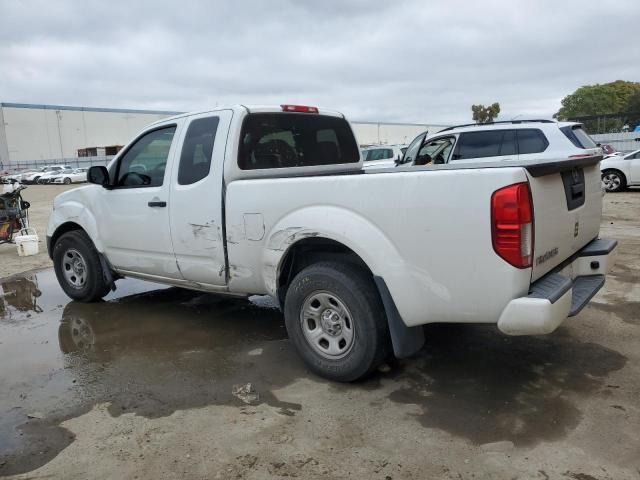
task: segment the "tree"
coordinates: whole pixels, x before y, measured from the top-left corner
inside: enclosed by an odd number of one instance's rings
[[[640,91],[630,97],[625,113],[626,114],[625,123],[633,130],[636,126],[640,125]]]
[[[613,114],[628,111],[627,107],[631,98],[636,94],[640,93],[640,83],[620,80],[608,83],[582,86],[572,93],[566,96],[561,102],[562,106],[554,116],[559,120],[564,120],[589,116],[599,116],[607,114]]]
[[[497,117],[500,112],[500,105],[496,102],[491,105],[486,107],[481,104],[470,106],[473,113],[472,118],[476,123],[488,123],[493,121]]]

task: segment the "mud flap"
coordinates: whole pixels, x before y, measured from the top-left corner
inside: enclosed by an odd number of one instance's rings
[[[395,358],[407,358],[421,349],[425,341],[423,326],[407,327],[403,321],[392,298],[384,279],[374,275],[374,280],[381,297],[387,317]]]
[[[98,252],[98,255],[103,273],[103,277],[105,281],[109,286],[112,291],[116,291],[115,277],[114,277],[112,268],[102,253]]]

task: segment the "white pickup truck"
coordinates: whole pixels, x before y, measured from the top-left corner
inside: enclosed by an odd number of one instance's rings
[[[352,129],[341,113],[285,104],[279,108],[238,106],[167,118],[146,128],[106,167],[92,167],[87,174],[90,185],[62,193],[55,199],[47,233],[48,248],[60,285],[71,298],[83,302],[96,301],[112,290],[118,277],[135,277],[191,289],[233,295],[269,294],[277,300],[283,309],[289,338],[310,369],[338,381],[353,381],[373,371],[387,356],[408,357],[425,343],[422,325],[435,322],[492,323],[508,335],[549,334],[569,316],[575,315],[602,286],[617,246],[614,240],[598,239],[603,196],[598,157],[563,158],[508,165],[472,163],[365,171]]]

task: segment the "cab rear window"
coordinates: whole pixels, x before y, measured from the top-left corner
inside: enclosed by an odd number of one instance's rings
[[[240,140],[238,162],[239,167],[244,170],[302,167],[354,163],[359,162],[360,154],[355,138],[346,120],[342,118],[312,114],[282,113],[257,113],[248,115],[244,120]]]

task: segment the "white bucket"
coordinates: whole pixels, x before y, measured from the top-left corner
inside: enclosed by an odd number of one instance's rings
[[[39,250],[39,244],[38,246],[39,239],[36,231],[32,228],[22,229],[19,235],[14,236],[14,240],[16,244],[18,251],[18,255],[22,257],[25,256],[29,256],[38,254]]]

